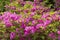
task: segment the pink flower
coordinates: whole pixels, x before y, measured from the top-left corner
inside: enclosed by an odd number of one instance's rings
[[[17,14],[15,13],[13,14],[11,14],[10,17],[12,20],[17,20],[19,18]]]
[[[35,7],[30,10],[33,12],[37,10],[38,9]]]
[[[37,13],[33,12],[29,15],[33,16]]]
[[[59,19],[55,13],[53,16],[52,14],[52,19],[54,20],[58,20]]]
[[[38,29],[42,26],[44,25],[42,24],[37,24],[36,27],[36,29]]]
[[[40,19],[40,20],[37,21],[40,23],[44,23],[44,21]]]
[[[25,33],[35,33],[35,29],[34,26],[28,26],[30,27],[25,27]]]
[[[47,18],[45,17],[51,16],[47,13],[45,14],[44,15],[43,13],[42,18]]]
[[[33,25],[37,23],[36,22],[38,21],[34,20],[32,22]]]
[[[44,25],[44,27],[51,23],[51,20],[46,20],[44,23],[43,27]]]
[[[26,26],[22,21],[21,26],[21,28],[25,28]]]
[[[28,13],[30,11],[28,10],[24,10],[24,13]]]
[[[11,27],[12,25],[12,24],[9,20],[5,20],[4,23],[6,26],[7,27]]]
[[[55,39],[56,38],[55,33],[49,33],[49,35],[48,35],[50,38]]]
[[[12,10],[16,10],[16,7],[14,6],[10,6],[11,11]]]
[[[57,34],[60,34],[60,31],[58,29]]]
[[[30,31],[32,27],[30,26],[26,27],[25,28],[26,31]]]
[[[10,35],[10,40],[13,40],[15,38],[16,34],[15,32],[11,32]]]

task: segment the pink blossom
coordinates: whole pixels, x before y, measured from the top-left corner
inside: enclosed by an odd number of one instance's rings
[[[50,38],[55,39],[56,38],[55,33],[49,33],[49,35],[48,35]]]
[[[16,34],[15,32],[11,32],[10,35],[10,40],[13,40],[15,38]]]
[[[36,27],[36,29],[38,29],[42,26],[44,25],[42,24],[37,24]]]
[[[60,34],[60,31],[58,29],[57,34]]]

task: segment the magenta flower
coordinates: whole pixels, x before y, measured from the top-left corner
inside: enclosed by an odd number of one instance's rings
[[[15,32],[11,32],[10,35],[10,40],[13,40],[15,38],[16,34]]]
[[[55,39],[56,38],[55,33],[49,33],[49,35],[48,35],[50,38]]]
[[[59,6],[58,8],[54,9],[56,10],[60,10]],[[58,5],[57,3],[56,7]]]
[[[35,7],[30,10],[33,12],[37,10],[38,9]]]
[[[37,13],[33,12],[29,15],[33,16]]]
[[[36,2],[42,2],[44,0],[34,0],[34,2],[38,1]]]
[[[48,13],[47,14],[43,14],[42,17],[42,18],[46,18],[46,17],[50,16]]]
[[[24,13],[28,13],[30,11],[28,10],[24,10]]]
[[[25,31],[30,31],[31,29],[31,27],[25,27]]]
[[[20,1],[20,3],[23,7],[26,3],[24,1]]]
[[[3,18],[3,21],[8,20],[9,20],[11,19],[7,16]]]
[[[36,27],[36,29],[38,29],[42,26],[44,25],[42,24],[37,24]]]
[[[12,24],[9,20],[5,20],[4,23],[6,26],[7,27],[11,27],[12,25]]]
[[[8,17],[12,14],[11,13],[7,11],[8,12],[4,12],[3,17],[9,16]]]
[[[44,23],[44,21],[40,19],[40,20],[37,21],[40,23]]]
[[[36,20],[33,20],[32,23],[33,25],[36,24]]]
[[[30,34],[31,29],[29,28],[31,27],[25,27],[24,34],[25,36]]]
[[[22,22],[20,27],[23,28],[25,28],[27,26]]]
[[[16,32],[19,33],[19,28],[16,28]]]
[[[30,19],[31,18],[27,18],[24,20],[28,23]]]
[[[51,23],[51,20],[47,20],[45,21],[43,26],[45,27]]]
[[[40,5],[40,2],[44,1],[42,0],[34,0],[34,4],[36,5]]]
[[[15,13],[13,14],[11,14],[10,17],[12,20],[17,20],[18,19],[18,15]]]
[[[29,31],[25,31],[24,33],[24,37],[25,36],[29,35],[30,32]]]
[[[14,6],[10,6],[11,11],[12,10],[16,10],[16,7]]]
[[[52,17],[53,20],[58,20],[59,19],[55,13]]]
[[[30,27],[25,27],[25,33],[30,33],[28,34],[32,33],[35,33],[35,29],[34,26],[28,26]]]
[[[57,34],[60,34],[60,31],[58,29]]]
[[[33,25],[31,28],[31,33],[34,34],[36,30]]]
[[[30,16],[29,21],[32,21],[35,20],[31,17]]]

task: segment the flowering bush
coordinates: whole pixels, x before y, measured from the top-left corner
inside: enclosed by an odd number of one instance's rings
[[[6,10],[6,12],[3,12],[0,16],[0,39],[3,40],[60,40],[60,10],[57,11],[56,9],[56,11],[52,9],[49,8],[51,7],[44,7],[46,6],[42,5],[43,3],[44,2],[40,1],[41,2],[34,0],[34,2],[28,1],[21,1],[17,0],[19,1],[14,1],[10,3],[10,4],[5,6]]]

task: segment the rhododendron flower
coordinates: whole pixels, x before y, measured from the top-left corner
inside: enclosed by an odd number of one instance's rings
[[[41,4],[39,3],[43,1],[41,0],[34,0],[34,4],[37,5]]]
[[[8,17],[4,17],[3,21],[4,20],[5,21],[6,20],[10,20],[10,18]]]
[[[24,10],[24,13],[28,13],[30,11],[28,10]]]
[[[18,33],[19,32],[19,28],[16,28],[16,32]]]
[[[44,23],[43,27],[44,25],[44,27],[51,23],[51,20],[46,20]]]
[[[16,34],[15,32],[11,32],[10,35],[10,40],[13,40],[15,38]]]
[[[46,17],[50,16],[48,13],[47,14],[43,14],[42,17],[42,18],[46,18]]]
[[[33,16],[37,13],[33,12],[29,15]]]
[[[60,10],[60,8],[56,8],[55,10]],[[57,3],[57,5],[58,5],[58,4]]]
[[[32,22],[33,25],[37,23],[36,22],[38,21],[34,20]]]
[[[27,3],[23,1],[22,1],[17,1],[23,6]]]
[[[6,20],[5,19],[4,23],[6,26],[7,27],[11,27],[12,25],[12,23],[10,21]]]
[[[24,34],[25,36],[30,34],[31,29],[29,28],[31,27],[25,27]]]
[[[35,7],[30,10],[33,12],[37,10],[38,9]]]
[[[11,14],[11,13],[7,11],[8,12],[4,12],[3,17],[10,16]]]
[[[27,31],[30,31],[31,27],[25,27],[26,32]]]
[[[34,2],[38,1],[36,2],[42,2],[44,0],[34,0]]]
[[[44,25],[42,24],[37,24],[36,27],[36,29],[38,29],[42,26]]]
[[[29,32],[25,31],[24,34],[24,36],[29,35],[30,32],[28,31]]]
[[[30,19],[31,18],[27,18],[24,20],[28,23]]]
[[[33,27],[35,26],[31,27],[31,32],[32,34],[35,33],[36,29]]]
[[[51,37],[53,39],[57,38],[56,37],[54,33],[49,33],[49,37]]]
[[[34,19],[33,18],[29,18],[29,21],[33,21]]]
[[[40,19],[40,20],[37,21],[40,23],[44,23],[44,21]]]
[[[58,29],[57,34],[60,34],[60,31]]]
[[[22,21],[21,26],[21,28],[25,28],[26,26]]]
[[[52,16],[53,21],[54,20],[58,20],[58,18],[56,14]]]
[[[11,11],[12,10],[16,10],[16,7],[14,6],[10,6]]]
[[[10,17],[12,20],[17,20],[18,19],[18,15],[15,13],[13,14],[11,14]]]
[[[35,32],[35,28],[32,26],[28,26],[30,27],[25,27],[25,31],[30,33],[34,33]]]

